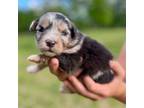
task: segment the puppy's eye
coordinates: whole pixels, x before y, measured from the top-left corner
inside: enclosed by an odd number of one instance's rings
[[[43,28],[45,27],[39,26],[39,29],[36,31],[42,32],[46,29]]]
[[[62,34],[64,36],[68,35],[68,32],[66,31],[62,31],[61,35]]]

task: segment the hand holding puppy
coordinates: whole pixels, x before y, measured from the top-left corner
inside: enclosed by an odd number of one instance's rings
[[[123,74],[121,73],[125,73],[123,68],[121,67],[119,63],[115,61],[111,61],[110,64],[111,68],[115,71],[115,76],[113,80],[109,83],[105,84],[101,84],[97,83],[94,81],[88,76],[84,76],[81,81],[75,76],[68,76],[68,78],[66,79],[62,79],[63,73],[62,73],[58,71],[59,63],[57,59],[55,58],[54,58],[49,62],[49,66],[50,68],[52,73],[56,75],[60,80],[64,80],[64,83],[63,88],[66,88],[73,93],[77,93],[83,96],[93,100],[98,100],[103,99],[107,97],[113,97],[120,101],[125,103],[125,95],[126,97],[125,90],[125,82],[123,80]],[[75,73],[80,73],[80,71],[79,71]]]
[[[77,70],[79,71],[75,72],[75,75],[72,75],[68,76],[65,71],[64,73],[60,68],[59,70],[59,63],[58,59],[54,58],[51,59],[51,60],[43,55],[31,55],[33,56],[29,56],[28,59],[30,61],[36,63],[36,65],[31,66],[34,68],[28,67],[30,73],[31,71],[32,73],[37,72],[42,69],[48,65],[52,73],[58,77],[59,79],[59,80],[63,81],[63,86],[62,84],[61,92],[66,93],[77,93],[83,96],[93,100],[98,100],[103,99],[109,97],[113,97],[120,101],[125,102],[125,84],[123,80],[123,73],[125,73],[123,68],[122,68],[118,62],[114,61],[110,61],[110,65],[111,67],[114,71],[115,76],[113,80],[110,83],[102,84],[97,83],[90,78],[92,77],[86,76],[82,77],[81,81],[77,78],[81,72],[81,70]]]

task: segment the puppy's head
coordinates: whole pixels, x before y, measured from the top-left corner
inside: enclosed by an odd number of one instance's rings
[[[79,35],[78,31],[67,17],[60,13],[54,12],[48,12],[40,17],[40,18],[33,21],[30,26],[30,31],[36,31],[36,39],[38,47],[42,53],[46,54],[46,55],[51,57],[57,55],[58,55],[64,52],[68,52],[74,47],[78,44],[80,35]],[[70,52],[74,52],[74,49],[73,51]],[[77,47],[76,49],[78,49]]]

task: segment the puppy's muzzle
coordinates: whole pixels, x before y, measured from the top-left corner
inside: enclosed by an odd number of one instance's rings
[[[57,41],[47,40],[45,42],[48,47],[51,48],[55,46],[56,42]]]

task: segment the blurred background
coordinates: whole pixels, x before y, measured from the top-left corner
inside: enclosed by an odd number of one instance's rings
[[[59,92],[60,81],[54,76],[49,72],[48,68],[36,74],[29,74],[26,72],[26,68],[30,63],[25,59],[32,54],[37,54],[41,52],[35,47],[34,33],[29,33],[28,29],[29,29],[30,22],[43,14],[48,11],[57,11],[63,13],[71,19],[80,30],[82,32],[86,34],[92,38],[97,40],[106,46],[113,54],[117,58],[119,54],[121,48],[125,42],[125,33],[126,17],[126,13],[125,0],[19,0],[18,7],[18,24],[19,42],[18,41],[19,58],[19,108],[58,108],[62,107],[69,108],[123,108],[126,106],[121,103],[113,99],[107,99],[100,101],[96,101],[94,102],[83,97],[79,96],[75,94],[71,95],[70,94],[64,95]]]

